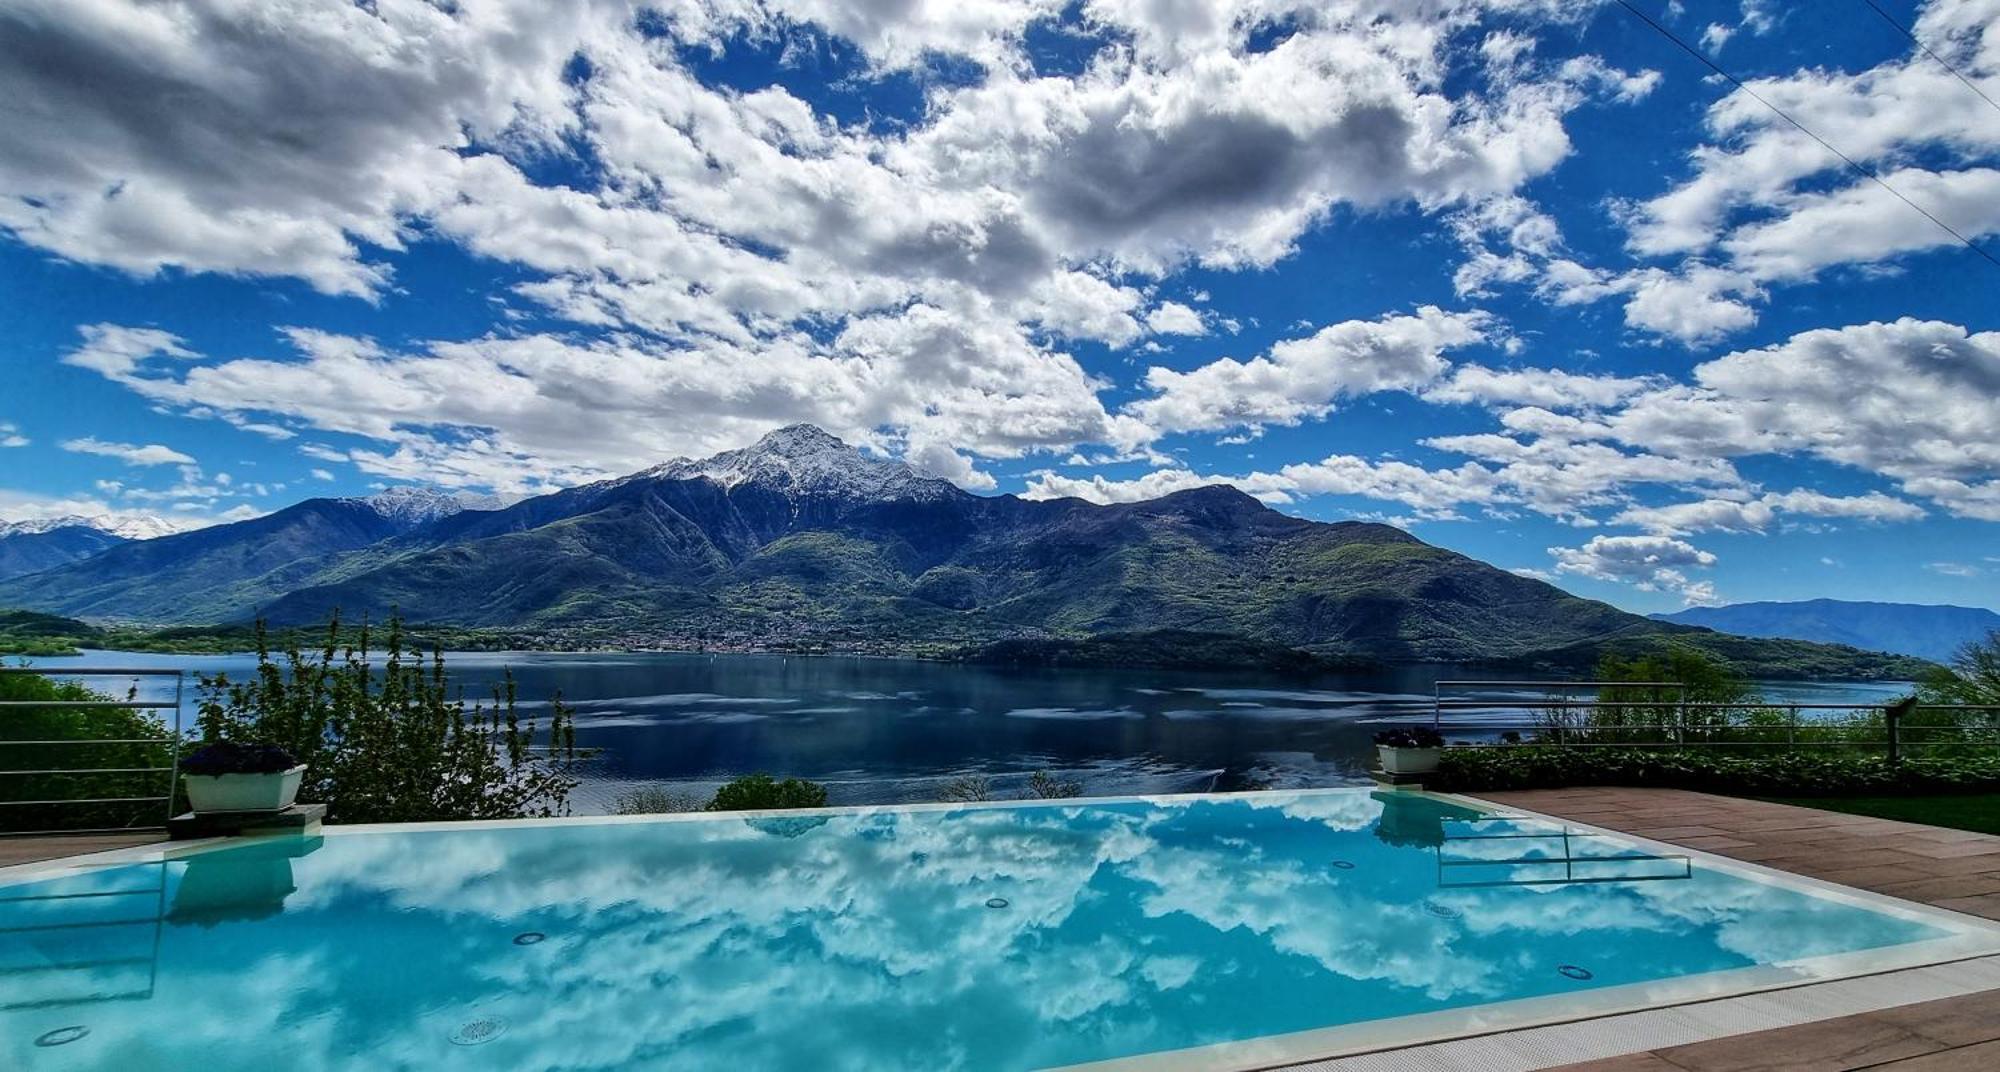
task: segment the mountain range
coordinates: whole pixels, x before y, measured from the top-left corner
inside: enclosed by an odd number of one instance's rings
[[[1793,602],[1753,602],[1714,607],[1700,607],[1654,617],[1660,620],[1702,626],[1749,637],[1781,637],[1898,653],[1941,662],[1949,661],[1966,643],[1981,642],[2000,630],[2000,615],[1989,609],[1955,606],[1817,599]]]
[[[1280,513],[1229,486],[1208,486],[1127,505],[975,495],[899,463],[870,457],[811,425],[776,430],[750,447],[501,505],[412,492],[385,499],[313,499],[256,519],[111,547],[80,560],[0,582],[0,605],[115,622],[204,625],[262,618],[281,626],[399,611],[412,622],[509,631],[544,640],[668,645],[756,643],[930,653],[1039,638],[1062,641],[1153,633],[1225,638],[1334,658],[1587,667],[1602,650],[1649,650],[1680,642],[1705,646],[1753,673],[1808,676],[1904,676],[1914,661],[1792,640],[1750,640],[1635,615],[1424,542],[1397,527],[1356,521],[1318,522]]]

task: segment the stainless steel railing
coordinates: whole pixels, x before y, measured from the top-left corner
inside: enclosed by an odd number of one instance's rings
[[[157,746],[165,751],[165,765],[141,759],[143,765],[93,766],[80,762],[22,768],[7,764],[0,775],[9,785],[20,785],[16,779],[49,778],[87,782],[109,777],[121,786],[148,780],[129,776],[159,776],[162,787],[157,794],[142,789],[137,795],[65,796],[42,799],[14,799],[14,794],[0,792],[0,836],[22,836],[43,834],[105,833],[164,828],[173,811],[182,729],[181,707],[184,694],[184,671],[171,669],[0,667],[0,675],[34,675],[57,680],[81,678],[172,678],[172,700],[141,700],[135,695],[125,700],[0,700],[0,762],[24,749],[77,749],[87,754],[92,747],[125,746]],[[160,718],[162,736],[78,737],[19,739],[6,735],[6,719],[17,710],[47,710],[172,712],[171,724]],[[151,809],[136,806],[131,812],[134,821],[120,825],[22,828],[8,819],[13,809],[32,807],[87,810],[91,814],[106,805],[158,805],[157,822],[143,821]]]
[[[1707,702],[1686,700],[1688,685],[1669,682],[1444,680],[1437,682],[1430,706],[1432,726],[1454,746],[1478,745],[1533,734],[1533,743],[1576,748],[1784,747],[1862,747],[1883,749],[1893,761],[1911,747],[2000,747],[2000,705],[1914,703],[1910,698],[1877,703],[1788,701]],[[1661,695],[1633,697],[1650,688]],[[1489,693],[1483,696],[1461,694],[1469,690]]]

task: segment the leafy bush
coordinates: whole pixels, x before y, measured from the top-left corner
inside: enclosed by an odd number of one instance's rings
[[[673,791],[658,787],[641,787],[620,793],[612,802],[612,814],[624,815],[667,814],[703,811],[705,806],[701,799],[691,794]]]
[[[974,774],[957,777],[946,781],[940,788],[936,796],[939,801],[957,803],[992,801],[992,782],[988,776]]]
[[[181,773],[199,776],[216,776],[228,774],[270,774],[286,772],[299,764],[297,759],[283,748],[275,745],[246,744],[220,741],[201,747],[181,760]]]
[[[1062,799],[1080,797],[1083,792],[1082,782],[1075,780],[1058,778],[1046,771],[1036,771],[1030,778],[1027,784],[1029,799]]]
[[[1603,785],[1677,788],[1733,794],[1788,796],[1918,793],[1985,792],[2000,790],[2000,753],[1988,752],[1914,758],[1893,765],[1883,757],[1794,752],[1758,757],[1719,755],[1693,750],[1629,749],[1572,749],[1526,746],[1448,750],[1427,787],[1447,791],[1485,791]]]
[[[0,710],[0,742],[66,742],[59,744],[6,744],[0,748],[0,764],[10,771],[112,768],[125,773],[0,775],[0,831],[121,827],[162,822],[169,810],[166,800],[128,800],[97,804],[8,804],[3,802],[163,797],[171,793],[169,766],[172,734],[166,724],[146,711],[124,708],[28,707]],[[33,673],[0,673],[0,701],[30,701],[107,703],[122,699],[71,681],[58,681]],[[158,739],[158,744],[68,742],[123,742]]]
[[[261,624],[256,633],[258,665],[249,681],[235,682],[220,674],[200,677],[199,732],[203,741],[265,741],[286,749],[308,766],[299,800],[327,804],[329,822],[397,822],[566,815],[579,759],[571,716],[558,695],[553,699],[546,747],[537,746],[537,723],[520,719],[511,675],[494,691],[491,704],[468,703],[448,683],[442,654],[408,650],[400,619],[390,619],[380,652],[370,652],[371,629],[362,625],[352,644],[342,645],[340,621],[329,622],[322,648],[304,653],[296,646],[274,659]]]
[[[1433,728],[1420,726],[1399,727],[1377,732],[1374,736],[1374,743],[1379,746],[1398,748],[1438,748],[1444,745],[1443,737]]]
[[[827,793],[824,787],[812,782],[794,778],[778,781],[765,774],[759,773],[735,779],[720,788],[705,809],[716,812],[735,811],[791,809],[824,807],[827,803]]]

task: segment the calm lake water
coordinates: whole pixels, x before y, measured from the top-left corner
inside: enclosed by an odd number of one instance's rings
[[[1017,795],[1030,774],[1043,769],[1081,782],[1091,796],[1363,784],[1372,756],[1371,735],[1385,722],[1427,720],[1435,680],[1497,675],[1441,666],[1407,667],[1363,675],[1302,676],[1218,671],[1106,670],[1014,670],[894,659],[743,654],[481,652],[447,654],[447,666],[469,696],[484,695],[506,670],[513,672],[524,707],[538,710],[557,692],[576,709],[579,743],[601,749],[573,803],[579,812],[603,811],[619,792],[640,784],[704,795],[735,775],[759,771],[823,782],[834,803],[885,803],[935,799],[940,783],[969,774],[989,776],[997,796]],[[196,673],[244,677],[256,664],[253,655],[174,656],[90,651],[80,658],[39,660],[46,667],[172,668],[188,671],[184,708],[191,719]],[[1763,685],[1766,699],[1867,703],[1908,691],[1891,683],[1786,683]],[[139,679],[143,693],[163,699],[161,679]],[[124,680],[99,681],[122,692]]]

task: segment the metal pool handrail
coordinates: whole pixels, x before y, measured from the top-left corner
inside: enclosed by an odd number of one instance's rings
[[[70,738],[47,740],[0,740],[0,748],[93,745],[165,745],[168,750],[168,765],[156,767],[69,767],[0,770],[0,777],[112,774],[166,774],[165,795],[60,798],[45,800],[0,800],[0,807],[161,803],[160,823],[107,827],[56,828],[33,830],[0,830],[0,838],[58,834],[116,833],[163,829],[173,812],[182,729],[181,709],[185,686],[185,672],[178,669],[152,668],[103,668],[0,667],[0,674],[40,676],[55,679],[82,677],[172,677],[175,683],[172,701],[32,700],[0,700],[0,721],[8,717],[9,709],[132,710],[139,711],[174,710],[170,736],[135,738]]]

